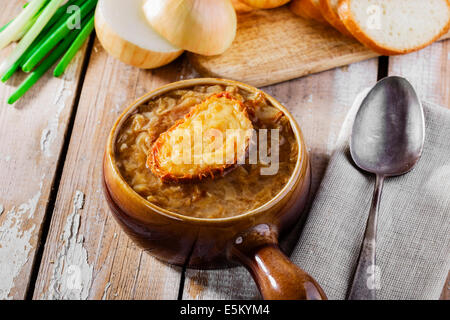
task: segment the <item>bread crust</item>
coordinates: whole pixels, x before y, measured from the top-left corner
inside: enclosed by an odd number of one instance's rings
[[[292,0],[289,6],[290,9],[293,13],[306,19],[314,20],[319,22],[326,23],[328,23],[327,22],[322,15],[322,14],[318,6],[317,6],[310,0]]]
[[[353,0],[340,0],[339,5],[338,12],[339,16],[349,32],[360,42],[367,47],[376,52],[382,55],[390,56],[391,55],[396,55],[405,54],[416,51],[426,47],[437,40],[442,36],[448,32],[450,28],[450,19],[440,32],[434,37],[429,41],[419,46],[409,49],[400,50],[389,47],[384,46],[371,39],[357,23],[355,18],[350,8],[350,2]],[[450,0],[446,0],[447,6],[450,11]]]
[[[320,8],[322,15],[326,21],[341,33],[346,36],[353,37],[352,35],[347,29],[344,24],[340,19],[339,15],[335,11],[331,5],[329,0],[319,0]]]
[[[245,155],[237,154],[235,156],[235,163],[227,163],[212,167],[208,167],[195,174],[185,174],[182,176],[177,176],[166,170],[161,166],[160,151],[163,145],[168,142],[167,139],[171,133],[188,120],[198,114],[198,108],[212,99],[225,97],[240,105],[241,111],[250,124],[251,128],[253,128],[246,108],[242,102],[232,97],[230,93],[226,92],[222,92],[211,96],[200,104],[194,107],[184,118],[179,120],[170,128],[159,136],[159,137],[154,143],[149,153],[147,160],[147,167],[164,182],[171,182],[182,183],[201,180],[205,178],[213,178],[220,176],[222,176],[230,170],[234,168],[239,157],[247,155],[250,141],[246,141]]]

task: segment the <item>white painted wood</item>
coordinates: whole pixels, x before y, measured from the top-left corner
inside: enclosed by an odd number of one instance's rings
[[[0,219],[0,299],[21,299],[25,297],[38,244],[41,229],[49,197],[69,118],[72,112],[86,45],[77,55],[61,79],[54,78],[50,72],[43,76],[39,81],[22,99],[12,106],[7,104],[7,99],[27,76],[21,73],[14,76],[6,84],[0,83],[0,206],[1,210]],[[0,25],[4,24],[19,13],[24,2],[20,1],[0,0]],[[12,46],[0,52],[0,59],[4,59],[11,50]]]

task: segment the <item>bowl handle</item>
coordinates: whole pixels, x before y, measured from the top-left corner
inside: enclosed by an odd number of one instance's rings
[[[266,300],[326,300],[327,298],[324,292],[318,283],[307,273],[290,261],[286,255],[281,251],[278,245],[278,233],[275,227],[265,224],[261,224],[254,227],[235,238],[233,243],[229,252],[231,259],[240,263],[250,272],[257,285],[262,296]]]

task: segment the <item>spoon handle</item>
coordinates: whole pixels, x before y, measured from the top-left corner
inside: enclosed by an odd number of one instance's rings
[[[366,227],[364,238],[359,257],[358,263],[349,295],[349,300],[376,300],[376,294],[376,246],[377,218],[384,180],[384,176],[378,175],[377,174],[375,187],[370,211]]]

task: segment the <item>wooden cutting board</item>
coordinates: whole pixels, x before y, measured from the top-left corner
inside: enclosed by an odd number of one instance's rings
[[[374,52],[368,49],[355,40],[342,35],[330,26],[306,20],[292,14],[286,6],[271,10],[260,10],[238,15],[238,29],[236,38],[231,47],[222,55],[207,57],[189,53],[189,59],[198,72],[204,76],[210,76],[237,80],[259,87],[281,82],[314,73],[357,62],[379,56]],[[450,38],[449,32],[444,38]]]

